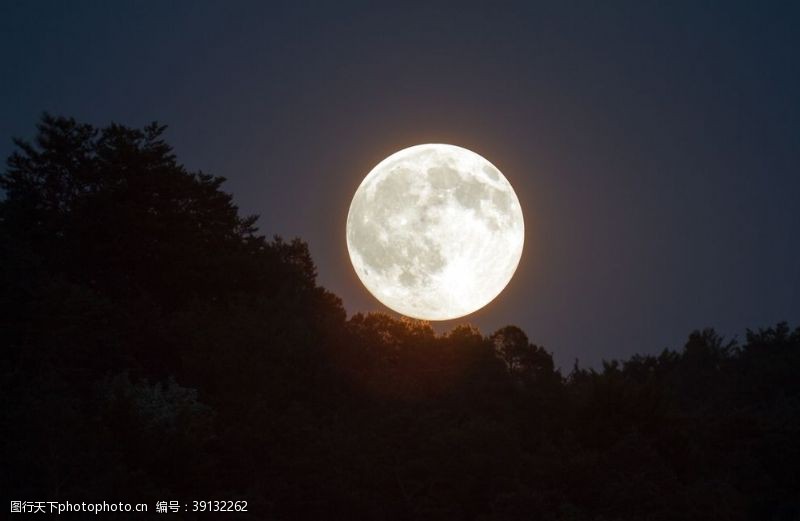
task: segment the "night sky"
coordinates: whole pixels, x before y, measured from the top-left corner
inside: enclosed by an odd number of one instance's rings
[[[465,2],[440,5],[318,3],[168,2],[1,2],[0,7],[0,155],[9,155],[12,136],[31,137],[43,110],[101,125],[114,121],[138,127],[155,119],[170,126],[167,137],[187,167],[223,176],[243,212],[259,214],[262,233],[306,239],[318,267],[320,283],[342,297],[348,313],[383,309],[360,284],[347,258],[344,231],[350,198],[366,173],[383,158],[404,147],[427,142],[451,143],[476,151],[499,167],[516,189],[526,220],[526,245],[518,272],[499,298],[474,315],[436,327],[443,331],[468,320],[487,332],[514,323],[553,353],[557,364],[568,371],[574,359],[596,367],[601,360],[680,347],[692,328],[714,327],[727,336],[742,335],[745,328],[800,321],[800,8],[797,3],[751,2],[507,3],[468,7]]]

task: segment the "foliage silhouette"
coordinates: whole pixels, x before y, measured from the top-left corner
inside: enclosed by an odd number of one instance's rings
[[[32,143],[19,140],[0,182],[6,198],[0,204],[0,323],[2,327],[2,488],[12,499],[148,501],[201,498],[248,500],[251,512],[241,519],[457,519],[462,520],[797,519],[800,515],[800,331],[785,324],[746,333],[745,343],[724,340],[712,330],[692,332],[683,349],[604,363],[601,371],[576,367],[566,377],[555,369],[551,355],[512,325],[487,336],[467,324],[437,336],[428,323],[375,313],[346,316],[339,299],[317,284],[315,266],[303,241],[258,236],[255,216],[241,217],[218,177],[187,171],[176,159],[157,123],[138,130],[115,124],[100,128],[45,114]]]

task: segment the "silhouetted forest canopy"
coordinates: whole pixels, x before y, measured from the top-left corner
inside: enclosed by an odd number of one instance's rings
[[[95,500],[248,499],[249,514],[225,514],[239,519],[458,520],[708,520],[800,518],[800,330],[783,323],[747,332],[743,340],[726,340],[711,329],[692,332],[683,348],[607,362],[598,370],[575,367],[566,375],[555,369],[551,354],[512,324],[487,335],[466,324],[437,335],[428,323],[376,313],[347,316],[339,298],[320,286],[305,242],[258,235],[255,216],[242,216],[222,186],[225,179],[183,168],[163,138],[164,127],[155,123],[141,129],[115,124],[100,128],[45,114],[32,141],[18,140],[0,181],[5,196],[0,205],[2,364],[2,488],[12,500]]]

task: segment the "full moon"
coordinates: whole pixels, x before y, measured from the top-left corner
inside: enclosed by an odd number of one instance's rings
[[[519,201],[511,185],[501,172],[485,158],[467,149],[447,144],[422,144],[398,151],[375,166],[358,187],[350,206],[346,228],[347,248],[356,273],[369,292],[387,307],[406,316],[427,320],[449,320],[469,314],[485,306],[505,288],[518,266],[524,244],[524,221]]]

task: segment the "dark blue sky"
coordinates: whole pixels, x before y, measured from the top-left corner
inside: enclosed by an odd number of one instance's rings
[[[517,189],[526,219],[526,249],[514,280],[495,302],[467,319],[487,332],[509,323],[521,325],[533,340],[554,352],[557,363],[568,369],[577,356],[583,365],[597,365],[600,360],[680,346],[691,329],[712,326],[730,336],[781,320],[800,323],[800,8],[796,2],[621,2],[485,3],[481,6],[392,3],[140,2],[1,2],[0,9],[0,154],[9,155],[12,136],[29,137],[42,110],[100,124],[115,121],[137,126],[156,119],[171,126],[167,136],[186,166],[223,176],[244,213],[260,213],[262,232],[307,239],[319,270],[321,283],[341,296],[349,312],[379,309],[379,305],[360,285],[348,261],[343,230],[350,198],[365,174],[381,159],[400,148],[423,142],[447,142],[473,149],[497,165]]]

